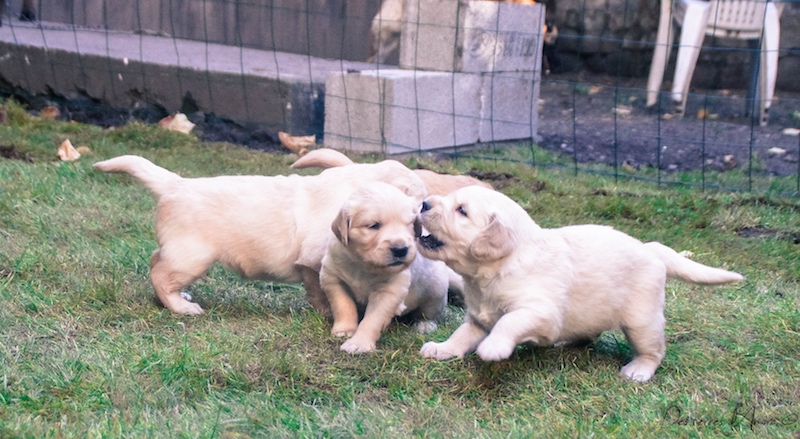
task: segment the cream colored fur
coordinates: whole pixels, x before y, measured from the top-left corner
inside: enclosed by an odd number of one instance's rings
[[[414,236],[414,224],[420,203],[391,185],[377,182],[362,187],[349,197],[331,226],[333,233],[320,270],[320,283],[331,306],[333,321],[332,335],[349,338],[341,346],[342,350],[351,353],[373,352],[382,331],[394,317],[412,313],[419,314],[418,330],[425,332],[437,328],[434,320],[440,318],[446,303],[449,279],[452,272],[443,262],[430,260],[417,255]],[[364,311],[363,319],[359,322],[359,307]]]
[[[425,184],[428,195],[445,195],[459,188],[472,185],[481,186],[492,189],[491,185],[475,178],[465,175],[459,175],[441,174],[428,170],[420,169],[412,170],[422,179]],[[338,167],[350,165],[354,163],[350,158],[338,151],[326,148],[322,148],[310,151],[305,155],[301,157],[290,166],[294,169],[313,168],[327,169],[333,167]]]
[[[622,368],[621,375],[635,381],[649,381],[665,354],[664,317],[664,289],[667,278],[708,285],[736,282],[744,279],[740,274],[699,264],[681,256],[671,249],[656,242],[644,243],[610,227],[595,225],[572,226],[555,229],[541,229],[519,205],[503,194],[477,187],[466,187],[443,197],[434,196],[427,199],[419,218],[430,235],[418,239],[420,253],[427,257],[441,260],[464,277],[467,314],[464,322],[445,342],[426,342],[421,349],[422,356],[439,359],[462,357],[473,350],[486,362],[509,358],[517,345],[526,342],[543,345],[594,339],[606,330],[622,330],[635,353],[633,360]]]
[[[391,54],[399,48],[402,27],[403,5],[403,0],[383,0],[381,7],[377,14],[373,17],[370,30],[370,45],[371,53],[366,62],[376,62],[380,64],[384,63]]]
[[[161,302],[173,312],[192,315],[203,314],[202,307],[181,297],[181,290],[204,274],[213,263],[218,262],[245,277],[283,282],[304,282],[308,301],[323,314],[329,313],[328,304],[319,286],[319,273],[322,258],[326,250],[331,223],[350,194],[363,184],[382,181],[398,187],[411,197],[421,200],[425,193],[424,185],[417,176],[399,162],[387,161],[376,164],[349,166],[327,170],[316,176],[222,176],[206,178],[183,178],[138,156],[121,156],[94,164],[101,171],[128,173],[152,191],[158,200],[155,226],[158,245],[151,258],[151,281]]]

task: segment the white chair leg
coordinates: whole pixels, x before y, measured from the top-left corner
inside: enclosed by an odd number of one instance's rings
[[[760,119],[759,121],[762,126],[767,124],[768,117],[768,113],[774,94],[777,76],[779,52],[780,29],[779,12],[774,3],[768,3],[766,11],[764,33],[762,43],[762,51],[761,62],[759,72],[759,83],[764,85],[758,86],[763,90],[763,94],[759,96],[760,102]]]
[[[647,84],[647,98],[646,105],[649,107],[653,106],[657,101],[667,63],[671,49],[673,39],[672,20],[672,7],[671,0],[661,0],[661,6],[659,23],[655,47]]]
[[[675,106],[675,114],[683,116],[685,109],[691,77],[692,77],[704,38],[709,12],[708,2],[689,2],[682,26],[672,91],[672,99]]]

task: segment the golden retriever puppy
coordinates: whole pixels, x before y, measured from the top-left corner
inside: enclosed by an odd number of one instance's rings
[[[474,186],[458,190],[446,197],[430,196],[423,205],[419,221],[431,234],[417,238],[421,255],[442,261],[464,277],[467,314],[464,322],[445,342],[426,342],[421,349],[422,356],[439,359],[461,357],[474,350],[484,361],[496,361],[509,358],[518,344],[528,342],[537,345],[550,345],[597,338],[605,330],[622,330],[635,353],[632,361],[621,369],[622,376],[635,381],[649,381],[660,364],[665,352],[664,287],[668,277],[697,284],[711,285],[736,282],[745,279],[740,274],[699,264],[683,257],[671,249],[657,242],[645,243],[610,227],[595,225],[572,226],[554,229],[541,229],[517,203],[501,193]]]
[[[393,186],[378,181],[364,186],[352,194],[344,204],[331,226],[335,239],[331,238],[320,272],[320,284],[330,304],[333,317],[332,335],[349,338],[340,347],[351,354],[374,351],[382,330],[397,316],[412,314],[418,318],[417,329],[421,332],[427,332],[437,328],[434,320],[440,317],[446,304],[448,287],[451,276],[457,276],[440,261],[434,261],[417,255],[415,240],[414,225],[420,204]],[[359,307],[363,312],[363,319],[359,322]]]
[[[128,173],[145,185],[158,198],[155,227],[158,245],[151,258],[151,281],[161,302],[173,312],[192,315],[203,314],[202,308],[181,295],[181,290],[203,275],[213,263],[217,262],[247,278],[287,282],[304,282],[308,301],[323,314],[329,313],[328,304],[319,286],[319,269],[326,250],[331,221],[335,218],[345,200],[362,184],[381,181],[394,185],[413,198],[421,200],[425,195],[424,185],[417,176],[399,162],[389,161],[368,165],[356,165],[327,170],[315,176],[222,176],[207,178],[183,178],[138,156],[122,156],[95,163],[94,167],[106,172]]]
[[[459,188],[472,185],[482,186],[491,189],[491,185],[470,176],[460,175],[440,174],[429,170],[417,169],[412,171],[417,174],[425,184],[428,195],[445,195]],[[346,166],[354,163],[350,158],[338,151],[326,148],[320,148],[309,152],[300,158],[291,165],[292,169],[315,168],[326,169],[328,168]]]

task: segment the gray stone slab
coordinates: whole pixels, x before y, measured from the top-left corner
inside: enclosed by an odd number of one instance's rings
[[[343,72],[331,74],[326,84],[325,115],[325,145],[332,148],[355,151],[368,151],[392,154],[451,147],[477,143],[479,130],[481,79],[480,75],[388,69],[352,73]]]
[[[540,77],[539,73],[517,72],[505,72],[503,73],[488,73],[482,74],[481,105],[479,140],[483,142],[502,141],[520,139],[536,139],[538,128],[538,103],[540,92]]]
[[[489,73],[485,74],[434,72],[390,69],[355,72],[341,72],[331,74],[326,84],[325,115],[325,145],[332,148],[362,152],[366,151],[391,154],[449,148],[483,142],[536,138],[538,123],[539,75],[532,72]]]

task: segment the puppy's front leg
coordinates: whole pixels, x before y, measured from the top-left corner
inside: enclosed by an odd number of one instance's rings
[[[403,296],[392,291],[383,291],[376,294],[371,295],[368,302],[364,317],[358,326],[352,337],[341,346],[341,350],[351,353],[357,353],[370,352],[375,350],[377,341],[380,337],[380,334],[391,321],[403,300]]]
[[[557,339],[560,332],[560,322],[551,316],[558,314],[545,311],[538,309],[518,309],[503,315],[495,324],[488,335],[477,348],[476,353],[485,361],[497,361],[509,358],[518,344],[525,342],[531,342],[538,345],[552,345]]]
[[[358,325],[358,313],[356,303],[341,283],[337,277],[328,274],[323,270],[320,279],[322,289],[327,297],[327,301],[330,305],[331,312],[333,317],[333,326],[331,332],[335,337],[351,337],[355,332]]]
[[[440,343],[432,342],[428,342],[423,345],[420,352],[425,358],[433,358],[439,360],[444,360],[456,357],[461,358],[468,353],[473,351],[487,336],[487,332],[483,328],[472,321],[468,316],[464,323],[445,341]]]

